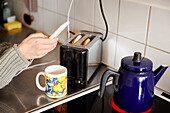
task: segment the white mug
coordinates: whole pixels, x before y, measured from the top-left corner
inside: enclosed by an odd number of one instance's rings
[[[39,72],[36,77],[36,84],[39,89],[46,92],[46,95],[52,98],[59,98],[65,96],[67,93],[67,68],[63,66],[59,65],[52,65],[50,66],[49,66],[45,68],[45,72]],[[41,75],[45,76],[45,87],[42,87],[39,82],[39,76]]]

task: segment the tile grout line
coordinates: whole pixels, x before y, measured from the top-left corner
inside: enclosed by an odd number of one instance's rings
[[[93,3],[93,11],[92,22],[92,26],[91,24],[92,28],[92,31],[94,31],[95,19],[95,14],[96,4],[95,6],[96,0],[94,0]]]
[[[74,21],[73,25],[74,23],[73,28],[73,32],[75,32],[75,6],[76,4],[74,0],[73,5],[74,9],[72,10],[74,11],[73,15],[74,13],[73,18],[73,23]],[[70,16],[70,18],[71,18],[71,17]]]
[[[41,7],[38,8],[40,8],[51,12],[57,14],[61,16],[67,17],[67,16],[61,13],[54,11]],[[77,19],[74,18],[76,17],[71,17],[69,18],[79,22],[90,26],[93,27],[93,25],[82,21]],[[94,27],[95,27],[95,26],[94,25]]]
[[[170,52],[168,52],[164,50],[160,49],[150,45],[137,41],[124,36],[120,35],[116,33],[110,32],[111,33],[117,36],[119,36],[123,38],[127,39],[140,44],[145,45],[160,51],[170,54]],[[105,30],[98,27],[95,27],[101,30]]]
[[[118,9],[118,13],[117,17],[118,15],[117,20],[117,26],[116,37],[116,41],[115,50],[114,61],[114,65],[112,66],[116,67],[116,58],[117,54],[116,56],[117,50],[118,43],[117,45],[118,41],[118,37],[119,27],[120,13],[121,1],[122,0],[119,0]]]
[[[149,47],[153,48],[160,51],[170,54],[170,52],[160,49],[150,45],[146,44],[143,43],[129,38],[118,34],[117,33],[109,32],[117,36],[121,36],[119,37],[124,38],[132,41],[140,44],[145,45]],[[103,29],[96,27],[97,28],[103,30]]]
[[[42,28],[43,34],[45,30],[44,29],[44,24],[43,23],[45,22],[44,19],[44,11],[42,7],[43,7],[44,3],[44,1],[42,0],[42,6],[38,6],[38,9],[39,7],[42,11],[42,19],[43,19]]]
[[[47,9],[48,8],[38,7],[44,10],[46,10],[53,13],[58,14],[62,16],[67,17],[67,15],[54,11]],[[74,19],[74,17],[70,17],[72,19]],[[74,14],[72,15],[74,16]],[[87,23],[86,22],[86,24],[87,24]]]
[[[135,42],[141,44],[145,45],[144,54],[145,57],[146,53],[146,48],[147,46],[155,49],[166,53],[170,54],[170,52],[160,49],[150,45],[147,45],[148,35],[148,31],[149,29],[147,31],[146,39],[146,43],[145,44],[143,43],[129,38],[118,34],[119,24],[118,22],[117,25],[117,33],[111,32],[113,31],[108,31],[111,33],[117,36],[118,39],[118,36],[122,36],[121,37]],[[87,23],[83,22],[80,20],[78,20],[72,17],[70,17],[73,21],[77,21],[83,23],[83,24],[87,24],[87,25],[95,27],[99,29],[103,30],[105,30],[101,28],[94,25],[94,26]],[[53,11],[47,9],[39,6],[39,8],[50,11],[51,12],[58,14],[62,16],[67,17],[67,16],[61,13],[60,13]],[[120,17],[119,18],[120,14],[120,8],[121,0],[119,0],[119,8],[118,17],[118,21],[119,23],[119,19]],[[117,41],[116,39],[116,43],[117,45]],[[149,21],[148,24],[150,23]],[[149,24],[148,27],[149,28]],[[150,11],[151,13],[151,10]],[[44,14],[44,11],[43,12]],[[150,17],[149,18],[150,20]]]
[[[121,0],[119,0],[119,6],[118,11],[118,15],[116,16],[118,16],[117,20],[118,18],[117,23],[117,28],[116,35],[120,35],[118,34],[119,30],[119,24],[120,14],[120,10]]]
[[[170,52],[160,49],[150,45],[147,45],[147,46],[160,51],[165,53],[170,54]]]
[[[69,17],[74,20],[75,20],[84,24],[86,24],[90,26],[92,26],[98,28],[102,30],[106,30],[104,29],[103,29],[94,25],[87,23],[77,19],[74,18],[76,17]],[[42,7],[38,7],[40,8],[51,12],[54,13],[58,14],[62,16],[67,17],[66,15],[61,13],[50,10]],[[115,34],[117,34],[111,31],[108,31],[111,33]]]
[[[144,58],[146,55],[146,49],[148,40],[149,28],[151,15],[151,7],[150,5],[149,10],[148,20],[147,25],[148,23],[147,28],[146,39],[145,43],[144,54]]]
[[[170,95],[170,92],[167,92],[167,91],[156,86],[154,87],[157,88],[157,89]]]
[[[139,44],[146,45],[143,43],[138,41],[127,37],[122,35],[116,34],[119,36],[126,39],[130,40]]]

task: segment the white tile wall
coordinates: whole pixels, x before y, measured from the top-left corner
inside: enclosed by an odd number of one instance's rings
[[[103,8],[107,22],[108,23],[109,31],[114,32],[112,33],[117,33],[117,28],[118,14],[119,0],[107,0],[102,2],[103,4]],[[102,28],[100,29],[105,29],[105,26],[104,21],[102,15],[100,11],[99,0],[96,0],[95,7],[95,22],[94,20],[95,24],[93,24],[97,27]]]
[[[143,57],[144,53],[144,49],[146,47],[142,44],[129,40],[120,36],[118,36],[117,44],[116,53],[116,61],[115,66],[117,70],[119,68],[121,63],[121,59],[126,56],[133,56],[134,52],[141,52]]]
[[[43,26],[44,28],[43,29],[44,33],[51,35],[58,27],[57,26],[57,14],[54,13],[47,10],[44,10],[43,18],[44,20],[43,19],[44,23],[43,22],[44,25]]]
[[[65,29],[58,37],[60,42],[63,43],[67,41],[67,29]],[[64,23],[65,21],[66,23],[67,18],[65,16],[59,15],[57,17],[57,21],[58,27]]]
[[[115,62],[115,58],[116,46],[116,35],[110,32],[109,31],[108,36],[104,42],[103,41],[102,56],[102,62],[112,67],[114,67]],[[103,33],[103,37],[105,35],[105,31],[101,29],[95,27],[94,30],[95,31]]]
[[[170,33],[169,31],[170,27],[170,11],[151,7],[151,15],[149,15],[150,6],[142,4],[137,3],[133,3],[126,0],[103,0],[104,9],[109,25],[109,29],[110,31],[107,38],[103,44],[103,62],[106,64],[116,68],[117,69],[119,68],[121,59],[126,56],[131,55],[136,51],[138,51],[142,53],[143,56],[145,52],[146,57],[152,60],[155,68],[161,64],[166,64],[170,65],[170,37],[169,39]],[[53,33],[60,25],[66,21],[67,16],[67,10],[69,6],[70,0],[38,0],[39,5],[38,12],[32,14],[35,18],[35,22],[29,27],[33,27],[34,29],[41,30],[48,34]],[[70,29],[75,32],[79,32],[81,30],[100,31],[105,35],[103,20],[100,13],[98,4],[98,0],[74,0],[74,5],[72,10],[71,17]],[[24,23],[23,20],[23,15],[25,12],[28,13],[25,3],[21,0],[16,0],[14,7],[17,17],[20,21]],[[170,69],[169,68],[156,86],[170,93],[170,89],[169,82]],[[67,28],[59,37],[61,42],[64,43],[67,39]],[[149,16],[150,16],[149,30],[147,29]],[[148,36],[146,41],[146,35],[148,31]],[[120,1],[120,6],[118,5]],[[118,28],[118,33],[116,32]]]
[[[68,11],[70,6],[70,4],[72,0],[58,0],[57,3],[57,12],[66,16],[68,15]],[[72,7],[70,13],[70,17],[74,18],[74,3],[73,1]]]
[[[147,47],[146,52],[146,57],[147,57],[151,60],[153,61],[153,66],[154,66],[153,68],[154,70],[161,65],[168,65],[170,66],[170,58],[170,54],[154,49],[150,47]],[[156,86],[166,91],[170,91],[170,87],[169,82],[170,78],[169,74],[170,76],[170,68],[169,67],[161,78]]]
[[[103,43],[103,52],[102,50],[103,54],[102,52],[103,57],[102,55],[102,61],[108,65],[112,67],[116,67],[114,66],[115,62],[115,58],[116,44],[116,35],[112,34],[113,33],[108,33],[108,37],[107,38]]]
[[[26,6],[25,2],[22,1],[22,0],[18,0],[14,2],[16,3],[12,5],[15,5],[13,6],[15,14],[16,14],[17,20],[22,21],[20,22],[25,23],[23,17],[24,13],[27,13],[28,15],[28,10]]]
[[[33,17],[34,17],[34,21],[32,23],[31,27],[34,27],[32,28],[39,30],[37,31],[43,32],[44,31],[43,27],[44,29],[44,23],[43,19],[44,15],[43,17],[44,12],[43,14],[43,9],[42,8],[38,8],[38,12],[36,12],[32,13]]]
[[[93,25],[94,15],[94,4],[95,0],[74,0],[75,2],[75,19],[91,25]]]
[[[58,27],[62,25],[63,23],[67,21],[67,20],[66,16],[60,15],[58,15],[57,19],[57,23]]]
[[[148,39],[148,45],[155,46],[153,47],[159,48],[165,51],[170,52],[170,10],[166,10],[152,7],[154,8],[151,9],[151,14],[149,30]]]
[[[79,32],[81,30],[87,30],[92,31],[92,25],[89,25],[75,20],[74,26],[74,30],[75,32]]]
[[[39,7],[43,7],[43,0],[37,0],[38,4]]]
[[[57,0],[43,0],[43,8],[53,11],[57,11]]]
[[[130,2],[123,0],[121,2],[120,8],[120,12],[119,29],[119,34],[121,35],[129,38],[140,42],[145,43],[146,40],[147,26],[149,11],[149,6],[135,3]]]

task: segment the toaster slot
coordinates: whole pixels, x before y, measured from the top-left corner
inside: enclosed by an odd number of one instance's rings
[[[77,35],[68,43],[75,44],[81,39],[83,39],[81,38],[85,35],[83,34],[79,34]]]
[[[83,41],[81,45],[85,46],[89,44],[95,37],[96,36],[90,36],[88,37]]]

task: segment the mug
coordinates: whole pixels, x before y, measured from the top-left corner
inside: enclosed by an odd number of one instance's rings
[[[45,68],[45,72],[39,72],[36,77],[36,86],[41,90],[46,92],[46,95],[52,98],[59,98],[65,96],[67,93],[67,68],[63,67],[65,66],[57,65],[53,65],[49,66]],[[45,77],[45,87],[42,87],[39,82],[39,78],[41,74],[42,75]]]

